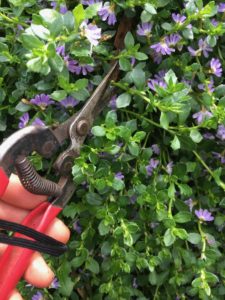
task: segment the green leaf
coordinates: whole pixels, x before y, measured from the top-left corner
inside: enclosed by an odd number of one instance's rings
[[[173,150],[177,150],[180,149],[180,142],[177,136],[175,135],[173,140],[171,142],[171,147]]]
[[[76,258],[72,259],[71,264],[74,268],[79,268],[86,260],[86,256],[80,256],[78,257],[74,257]]]
[[[157,12],[153,5],[149,3],[146,3],[144,7],[145,8],[145,12],[146,11],[151,14],[153,15],[158,13]]]
[[[99,224],[98,228],[99,232],[100,235],[103,236],[109,233],[110,229],[110,228],[109,226],[105,224],[105,220],[102,220]]]
[[[85,88],[88,84],[88,80],[85,78],[81,79],[78,79],[73,85],[72,83],[72,87],[73,91],[77,91]]]
[[[128,49],[134,46],[134,39],[131,33],[132,32],[128,32],[125,37],[124,44],[125,42],[125,47]]]
[[[80,4],[76,6],[73,10],[73,14],[74,16],[76,29],[78,29],[78,28],[82,22],[83,21],[84,21],[86,16],[85,11],[82,4]]]
[[[92,127],[91,131],[93,135],[98,136],[105,136],[105,132],[106,133],[104,128],[100,126],[96,126]]]
[[[190,212],[186,211],[182,211],[178,213],[174,216],[174,218],[175,222],[180,223],[185,223],[191,221],[192,217],[192,214]]]
[[[112,183],[113,190],[114,189],[117,191],[123,190],[125,186],[124,182],[120,179],[114,178],[113,182]]]
[[[201,241],[201,235],[197,233],[192,232],[194,233],[189,233],[188,236],[187,240],[191,243],[194,244],[199,244]]]
[[[146,132],[144,131],[139,131],[135,133],[133,137],[133,141],[134,140],[138,142],[142,141],[146,136]]]
[[[165,82],[169,85],[172,84],[176,84],[177,82],[177,78],[173,70],[170,69],[165,75],[164,80],[165,78]]]
[[[169,120],[167,114],[168,113],[162,112],[161,111],[160,118],[160,124],[164,129],[168,129],[169,125]]]
[[[161,26],[164,30],[169,31],[173,30],[172,29],[172,25],[170,23],[166,22],[161,25]]]
[[[130,75],[134,83],[137,88],[137,89],[142,90],[144,89],[145,83],[146,81],[145,76],[145,72],[141,69],[136,68],[134,69],[133,69]]]
[[[201,142],[203,138],[199,131],[196,129],[192,129],[190,132],[190,136],[193,142],[198,143],[200,143]]]
[[[168,228],[170,229],[167,229],[164,235],[164,240],[163,238],[165,246],[169,247],[170,246],[175,242],[176,238],[173,233],[172,229]]]
[[[133,142],[130,142],[128,146],[129,151],[132,155],[137,156],[139,155],[140,149],[137,143]]]
[[[136,52],[134,56],[137,60],[141,61],[149,59],[148,58],[148,56],[144,53],[140,52]]]
[[[66,98],[67,94],[64,90],[58,90],[56,91],[55,91],[50,95],[53,100],[54,98],[54,100],[58,101],[62,100]]]
[[[34,72],[39,72],[37,73],[41,72],[42,68],[42,58],[40,57],[36,57],[38,58],[34,58],[28,61],[26,65],[27,65],[28,69],[29,69]]]
[[[40,38],[46,40],[48,40],[50,36],[50,31],[48,29],[41,25],[31,24],[31,28],[34,34]]]
[[[90,270],[92,273],[97,274],[99,273],[99,266],[98,262],[91,257],[88,257],[86,261],[85,268],[86,266],[86,269]]]
[[[120,69],[124,71],[129,71],[131,69],[131,65],[130,61],[126,58],[125,57],[121,57],[119,60]]]
[[[93,4],[89,6],[85,9],[85,19],[90,19],[98,15],[99,7],[100,9],[101,5],[100,3],[96,3],[94,4]]]
[[[60,32],[63,28],[63,18],[61,14],[55,10],[45,8],[47,9],[40,10],[40,12],[39,13],[43,20],[46,26],[49,30],[51,34],[51,35],[55,36],[60,33]]]
[[[67,30],[72,31],[74,29],[75,23],[73,13],[70,11],[67,12],[67,13],[63,15],[63,20],[65,27],[66,25]]]
[[[32,49],[37,48],[42,48],[44,47],[44,43],[36,37],[36,36],[25,33],[24,32],[21,36],[21,40],[25,48],[32,50]]]
[[[173,230],[173,234],[181,239],[185,240],[186,239],[188,238],[188,234],[186,230],[182,228],[174,228]]]
[[[102,198],[99,194],[92,192],[88,192],[86,195],[87,202],[91,205],[95,206],[96,204],[97,206],[102,204]]]
[[[55,71],[60,72],[63,70],[64,66],[64,61],[60,55],[56,54],[55,55],[49,58],[49,62],[51,66]]]
[[[207,282],[214,285],[215,284],[219,282],[219,278],[214,274],[210,272],[205,272],[205,277]]]
[[[124,93],[120,95],[117,99],[116,104],[118,108],[121,108],[129,106],[129,105],[131,101],[131,95],[126,93]]]
[[[217,14],[217,6],[215,5],[215,1],[213,1],[209,2],[200,12],[200,15],[206,17],[211,17]]]
[[[175,197],[175,193],[176,191],[175,186],[173,182],[171,182],[168,189],[168,195],[170,199],[174,199]]]

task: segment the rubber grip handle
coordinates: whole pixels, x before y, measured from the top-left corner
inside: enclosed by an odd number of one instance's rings
[[[35,251],[28,249],[23,248],[9,245],[3,254],[0,258],[0,300],[8,300],[13,290],[23,275],[30,262],[32,255]],[[22,224],[38,231],[44,233],[50,224],[54,219],[60,212],[62,208],[54,206],[47,202],[43,202],[27,215]],[[22,234],[16,233],[15,236],[18,237],[24,237]]]
[[[4,196],[2,195],[4,194],[9,182],[9,180],[7,176],[2,168],[0,168],[0,197]]]

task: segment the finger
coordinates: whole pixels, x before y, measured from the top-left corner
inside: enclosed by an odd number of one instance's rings
[[[31,284],[37,287],[41,288],[48,287],[51,283],[54,278],[54,274],[53,272],[48,266],[40,254],[36,252],[33,256],[31,262],[28,267],[24,275],[25,280]],[[55,219],[51,224],[49,228],[46,233],[47,234],[52,237],[64,243],[66,243],[69,239],[70,235],[70,231],[69,230],[60,219]]]
[[[9,300],[23,300],[22,296],[21,296],[17,290],[14,290],[10,296]]]
[[[42,288],[48,287],[50,285],[54,278],[54,273],[48,266],[45,261],[39,253],[35,253],[32,258],[31,262],[24,275],[25,280],[31,284],[37,287]]]
[[[69,228],[60,220],[61,219],[55,218],[51,223],[49,227],[48,228],[45,233],[50,236],[61,242],[66,244],[68,241],[70,237],[70,232]]]
[[[36,195],[31,193],[24,188],[20,182],[19,178],[15,175],[13,173],[10,177],[10,180],[6,190],[3,196],[2,195],[2,200],[14,206],[29,210],[32,209],[42,202],[46,201],[47,197],[42,195]]]
[[[11,221],[14,222],[21,223],[27,214],[28,212],[27,210],[17,207],[13,207],[9,204],[6,203],[2,201],[0,201],[0,219],[5,220]]]

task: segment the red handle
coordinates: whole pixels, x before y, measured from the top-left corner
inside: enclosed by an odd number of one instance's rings
[[[35,251],[14,246],[8,246],[6,250],[0,259],[0,300],[8,300],[12,291],[16,286],[19,281],[23,275],[30,261],[32,255]],[[54,206],[47,202],[45,202],[40,204],[37,208],[30,212],[24,220],[22,224],[34,229],[40,232],[44,233],[54,218],[58,215],[62,208]],[[15,236],[18,237],[24,237],[23,235],[16,233]]]
[[[9,181],[9,180],[6,174],[5,173],[1,167],[0,170],[0,198],[3,195],[8,185]]]

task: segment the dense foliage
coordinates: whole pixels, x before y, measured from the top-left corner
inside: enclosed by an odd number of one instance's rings
[[[225,126],[225,86],[223,80],[225,61],[225,3],[212,1],[192,0],[179,1],[159,0],[113,0],[109,2],[97,0],[69,1],[2,0],[0,10],[0,127],[2,139],[12,132],[29,124],[48,125],[61,123],[82,106],[105,75],[112,59],[119,59],[121,74],[120,81],[112,83],[116,91],[110,102],[96,122],[82,150],[80,157],[75,160],[73,170],[74,182],[77,186],[76,194],[61,216],[72,231],[68,253],[58,259],[47,258],[59,281],[46,290],[39,290],[22,282],[20,286],[25,299],[109,299],[161,299],[223,299],[225,294],[224,226],[225,192],[224,154]],[[124,14],[133,19],[134,27],[126,36],[124,50],[117,54],[113,45],[116,29]],[[30,158],[40,173],[50,169],[52,164],[35,154]]]

